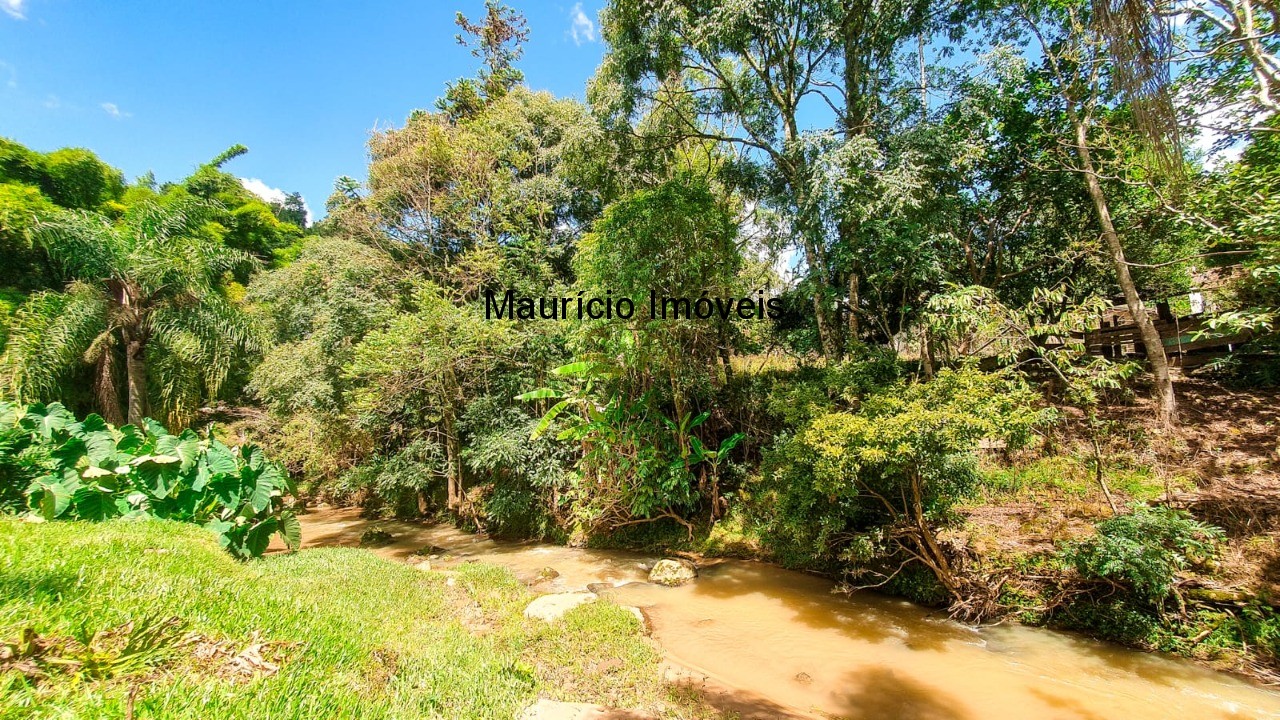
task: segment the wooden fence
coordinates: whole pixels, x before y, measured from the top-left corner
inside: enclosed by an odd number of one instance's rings
[[[1231,334],[1209,328],[1209,318],[1202,315],[1175,317],[1160,317],[1161,313],[1152,312],[1151,316],[1172,365],[1189,369],[1200,366],[1231,353],[1236,347],[1250,340],[1249,333]],[[1146,357],[1138,327],[1131,319],[1127,311],[1117,310],[1108,313],[1103,319],[1099,329],[1085,333],[1084,339],[1087,352],[1109,358]]]

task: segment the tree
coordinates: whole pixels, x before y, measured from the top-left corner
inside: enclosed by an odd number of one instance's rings
[[[1165,424],[1176,423],[1176,401],[1168,360],[1161,337],[1149,315],[1131,272],[1125,246],[1113,220],[1112,206],[1102,180],[1102,169],[1095,158],[1097,147],[1094,138],[1098,117],[1116,97],[1118,89],[1109,83],[1109,39],[1084,3],[1042,4],[1020,0],[1008,7],[1014,22],[1027,31],[1037,44],[1044,63],[1043,80],[1052,87],[1069,131],[1068,138],[1078,163],[1071,169],[1080,174],[1092,203],[1106,249],[1131,317],[1138,328],[1142,344],[1154,378],[1158,420]]]
[[[437,103],[437,107],[453,120],[475,115],[488,103],[499,99],[523,81],[523,73],[513,65],[523,54],[523,43],[528,40],[529,33],[525,17],[497,0],[486,0],[484,21],[473,22],[458,11],[454,22],[464,31],[455,37],[459,45],[470,47],[472,55],[482,60],[483,66],[476,80],[464,79],[446,85],[445,95]]]
[[[154,404],[166,414],[173,425],[185,424],[203,398],[216,395],[241,353],[259,347],[255,330],[245,315],[221,292],[224,274],[254,263],[253,258],[204,235],[201,228],[211,209],[210,204],[181,193],[162,202],[148,201],[128,209],[118,223],[90,211],[66,211],[35,226],[34,237],[69,284],[65,293],[46,291],[32,296],[19,310],[3,360],[3,378],[19,400],[52,400],[63,392],[60,383],[67,374],[88,363],[93,369],[96,406],[109,421],[139,424]],[[126,391],[123,412],[118,394],[121,387]]]
[[[277,219],[294,225],[301,229],[306,229],[308,225],[308,216],[305,202],[300,193],[292,192],[286,195],[284,201],[279,203],[272,202],[271,206]]]
[[[565,271],[569,241],[580,220],[578,192],[561,168],[595,133],[582,104],[517,87],[473,116],[455,121],[442,113],[413,112],[403,127],[376,133],[370,141],[371,159],[366,187],[347,185],[331,199],[330,215],[338,232],[378,245],[412,270],[426,271],[444,284],[462,256],[473,250],[500,251],[508,257],[523,252],[546,255],[538,263],[555,263]]]
[[[926,31],[925,2],[846,3],[824,1],[723,4],[701,0],[627,1],[612,3],[602,15],[602,33],[610,48],[588,92],[592,105],[605,116],[608,129],[628,134],[636,112],[646,106],[662,108],[678,121],[670,131],[672,140],[691,137],[719,142],[760,163],[766,176],[756,183],[765,200],[786,213],[795,243],[802,249],[807,270],[805,289],[812,294],[813,312],[824,355],[835,360],[842,354],[843,334],[835,313],[835,301],[847,291],[857,297],[857,272],[851,272],[859,230],[855,218],[824,216],[817,187],[822,181],[812,143],[801,123],[805,112],[835,111],[844,141],[857,144],[871,133],[879,98],[889,83],[888,63],[902,40]],[[849,280],[844,289],[837,282],[843,269]]]
[[[357,386],[353,394],[356,411],[389,431],[398,428],[402,447],[427,438],[444,447],[448,508],[457,509],[462,502],[465,484],[459,421],[463,410],[493,379],[490,374],[512,352],[512,333],[505,323],[486,322],[478,305],[458,306],[434,284],[422,284],[416,289],[414,311],[397,316],[383,329],[373,331],[357,346],[347,372]],[[424,499],[419,509],[426,510]]]

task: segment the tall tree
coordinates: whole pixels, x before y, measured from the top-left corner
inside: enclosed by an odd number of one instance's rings
[[[765,168],[766,200],[787,213],[791,231],[807,265],[806,289],[810,292],[823,354],[834,360],[842,355],[843,335],[834,304],[849,289],[857,295],[856,274],[845,288],[838,282],[845,259],[834,255],[840,246],[856,244],[857,226],[851,219],[836,223],[835,235],[822,212],[821,169],[814,164],[819,154],[801,118],[820,107],[836,114],[840,134],[855,144],[870,131],[879,97],[889,79],[888,62],[901,41],[923,32],[927,3],[916,0],[846,3],[823,0],[789,0],[727,5],[706,0],[620,1],[611,3],[602,16],[602,33],[610,48],[588,94],[614,131],[629,132],[638,112],[657,106],[680,120],[671,132],[681,138],[696,137],[726,144]]]
[[[523,54],[523,45],[528,39],[529,33],[524,16],[497,0],[485,0],[485,17],[479,22],[469,20],[461,11],[456,14],[455,22],[463,32],[455,36],[458,44],[470,48],[472,55],[482,60],[483,65],[476,79],[466,78],[446,85],[445,95],[437,101],[437,107],[452,119],[476,115],[485,104],[499,99],[523,81],[524,75],[514,64]]]
[[[1043,59],[1044,79],[1052,88],[1067,126],[1068,136],[1063,140],[1073,148],[1077,163],[1072,169],[1082,177],[1093,206],[1106,249],[1129,312],[1137,328],[1154,378],[1158,420],[1166,424],[1176,423],[1176,400],[1167,356],[1161,337],[1150,316],[1131,272],[1125,246],[1114,222],[1111,202],[1102,181],[1102,171],[1095,153],[1098,148],[1095,138],[1099,114],[1125,95],[1126,87],[1116,87],[1112,56],[1108,51],[1112,43],[1102,21],[1087,3],[1076,0],[1064,3],[1043,3],[1018,0],[1009,7],[1014,23],[1032,37]]]
[[[60,381],[82,364],[93,366],[97,408],[109,422],[117,422],[123,417],[135,424],[157,408],[174,424],[185,424],[203,398],[216,395],[242,351],[256,347],[256,336],[246,316],[224,296],[221,285],[225,274],[255,261],[202,232],[211,205],[183,193],[162,202],[148,201],[129,209],[118,223],[88,211],[66,212],[38,223],[33,235],[69,284],[66,293],[38,292],[19,310],[3,360],[3,376],[15,396],[22,400],[52,400],[60,394]],[[120,387],[125,389],[124,409],[117,398]]]

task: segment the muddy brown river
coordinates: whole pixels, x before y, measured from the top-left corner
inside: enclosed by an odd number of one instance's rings
[[[658,556],[489,540],[447,526],[363,520],[356,509],[320,508],[302,517],[304,547],[358,545],[361,534],[373,524],[394,534],[394,543],[374,551],[389,558],[406,559],[426,545],[449,549],[452,563],[478,560],[507,567],[526,579],[549,566],[560,576],[536,589],[549,592],[575,590],[600,582],[613,587],[598,591],[621,604],[641,607],[652,626],[652,635],[672,664],[687,669],[686,676],[705,680],[715,703],[746,718],[811,717],[938,720],[1060,718],[1065,719],[1280,718],[1280,693],[1174,658],[1133,651],[1064,633],[1015,625],[972,628],[930,614],[926,608],[872,594],[832,594],[830,581],[756,562],[724,561],[702,565],[699,578],[684,587],[668,588],[646,583],[647,569]]]

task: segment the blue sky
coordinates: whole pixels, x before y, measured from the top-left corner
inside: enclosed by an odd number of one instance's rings
[[[337,175],[365,176],[367,138],[372,128],[401,124],[413,108],[430,108],[447,81],[474,74],[478,61],[454,41],[456,10],[478,19],[484,10],[482,0],[343,0],[226,0],[205,3],[67,0],[0,0],[0,134],[44,152],[64,146],[88,147],[131,178],[152,169],[160,180],[178,179],[229,146],[241,142],[251,151],[225,168],[241,177],[259,179],[268,187],[301,192],[318,215]],[[531,87],[580,98],[603,52],[596,26],[601,0],[566,2],[507,2],[527,16],[531,35],[521,66]]]

